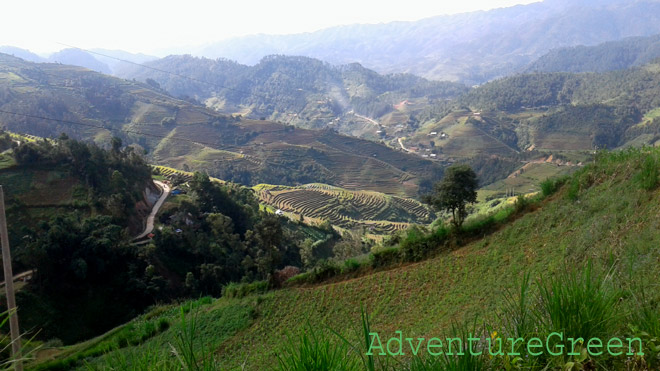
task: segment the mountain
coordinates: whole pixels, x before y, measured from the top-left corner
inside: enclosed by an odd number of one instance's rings
[[[221,57],[249,64],[256,64],[264,56],[272,54],[299,55],[316,58],[335,64],[359,63],[380,73],[404,72],[438,80],[460,81],[470,85],[480,83],[517,71],[552,49],[578,45],[593,45],[632,36],[647,36],[660,33],[660,3],[652,0],[640,1],[576,1],[548,0],[543,2],[485,11],[434,17],[412,22],[395,22],[384,24],[339,26],[310,33],[278,36],[268,35],[254,35],[220,42],[195,50],[192,54],[215,58]]]
[[[123,68],[134,63],[141,64],[158,59],[157,57],[152,56],[140,53],[132,53],[121,50],[93,49],[90,51],[93,52],[92,56],[99,61],[107,65],[112,73],[115,74]]]
[[[654,144],[658,138],[660,121],[655,119],[660,105],[660,65],[652,63],[640,67],[601,73],[538,73],[517,75],[491,82],[474,89],[459,99],[458,105],[470,108],[463,116],[505,142],[510,139],[515,148],[522,150],[532,147],[559,150],[585,150],[596,147],[616,148],[641,138],[649,144]]]
[[[67,49],[64,49],[51,55],[48,60],[51,62],[84,67],[88,69],[106,74],[110,74],[111,72],[110,67],[97,59],[90,53],[74,48]]]
[[[36,54],[31,52],[28,50],[16,47],[10,46],[0,46],[0,53],[5,53],[25,60],[31,62],[35,62],[40,63],[45,62],[48,60]]]
[[[239,113],[250,118],[265,118],[305,128],[332,128],[344,133],[372,139],[381,139],[389,126],[396,124],[407,125],[409,116],[402,112],[395,120],[390,117],[397,112],[396,105],[402,105],[409,109],[416,103],[421,107],[455,97],[466,92],[468,87],[456,83],[431,81],[409,74],[380,75],[356,63],[348,65],[334,66],[311,57],[267,56],[254,66],[243,65],[224,59],[212,60],[185,56],[171,56],[145,64],[148,68],[132,65],[118,73],[123,77],[143,81],[152,80],[173,95],[181,97],[193,97],[222,112],[229,113]],[[388,118],[389,122],[381,124],[375,121]]]
[[[55,64],[34,64],[0,53],[0,118],[0,122],[8,130],[45,137],[56,137],[63,132],[75,138],[95,141],[107,145],[112,136],[118,136],[126,143],[148,152],[151,162],[191,170],[201,170],[219,178],[249,185],[263,183],[291,185],[319,182],[351,189],[363,189],[402,195],[416,195],[421,177],[435,179],[443,174],[440,164],[394,150],[382,144],[340,135],[331,130],[305,130],[270,121],[242,119],[236,116],[227,116],[173,97],[151,85],[115,78],[78,67]]]
[[[603,43],[595,46],[577,46],[552,50],[525,68],[523,72],[602,72],[629,68],[646,64],[660,57],[660,34],[649,37],[632,37],[621,40]]]

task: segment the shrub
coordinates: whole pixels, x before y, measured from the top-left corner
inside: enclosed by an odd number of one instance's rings
[[[335,276],[341,272],[341,270],[334,262],[327,260],[323,259],[319,261],[316,267],[312,270],[310,278],[312,279],[312,282],[318,282]]]
[[[379,249],[374,251],[370,254],[371,265],[375,268],[388,266],[396,263],[400,263],[402,259],[400,250],[396,247],[392,247],[388,248]]]
[[[402,258],[406,261],[418,261],[424,258],[427,254],[430,246],[428,244],[429,240],[422,230],[416,227],[413,227],[408,230],[406,235],[400,245],[400,251]]]
[[[580,183],[578,178],[577,177],[573,177],[570,183],[567,194],[567,198],[572,201],[578,200],[577,199],[580,187]]]
[[[644,158],[641,170],[635,175],[634,180],[638,183],[641,188],[649,191],[655,189],[657,185],[658,181],[658,163],[651,153]]]
[[[522,212],[526,210],[530,204],[530,203],[529,199],[524,196],[526,195],[519,194],[517,198],[515,204],[514,203],[515,212],[518,213]]]
[[[294,371],[298,371],[316,370],[320,371],[329,370],[358,370],[358,365],[355,359],[350,358],[351,353],[348,346],[342,342],[337,343],[339,344],[332,343],[322,335],[318,335],[308,323],[308,328],[296,341],[289,339],[283,349],[277,356],[280,370]]]
[[[253,294],[264,293],[269,289],[269,285],[267,281],[258,281],[250,283],[231,283],[223,287],[223,291],[222,296],[230,298],[241,298]]]
[[[155,324],[152,322],[145,322],[143,326],[142,331],[140,337],[140,342],[143,342],[157,334],[158,331]]]
[[[169,321],[165,318],[160,318],[157,323],[158,329],[159,332],[163,332],[169,329],[170,325]]]
[[[537,317],[544,326],[546,333],[557,332],[562,332],[565,338],[571,337],[588,339],[594,337],[605,338],[614,332],[618,310],[617,304],[621,296],[621,292],[611,286],[610,277],[602,277],[593,274],[591,264],[584,269],[582,274],[572,273],[540,283],[540,307],[537,312]]]
[[[426,371],[445,370],[443,371],[466,370],[474,371],[496,369],[489,364],[486,351],[478,348],[484,344],[477,345],[475,351],[478,349],[482,352],[480,355],[472,355],[470,351],[470,342],[467,340],[471,337],[479,337],[475,334],[486,331],[479,331],[476,326],[472,326],[468,327],[467,325],[459,326],[453,325],[450,333],[455,335],[451,337],[460,339],[461,348],[452,349],[453,356],[445,353],[439,356],[425,356],[427,357],[414,356],[411,362],[410,371]]]
[[[472,219],[465,223],[462,228],[462,232],[469,235],[478,235],[482,234],[486,232],[495,226],[496,222],[494,215],[484,215],[476,217]]]
[[[344,265],[342,269],[342,273],[346,273],[355,271],[359,269],[361,265],[357,260],[351,258],[344,261]]]
[[[280,287],[288,280],[296,275],[300,274],[300,268],[293,266],[287,266],[282,269],[275,271],[273,277],[274,283],[276,287]]]

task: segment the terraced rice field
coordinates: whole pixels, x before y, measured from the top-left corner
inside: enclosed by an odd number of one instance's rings
[[[156,169],[159,175],[161,175],[167,179],[171,181],[178,176],[185,181],[190,181],[193,177],[194,173],[175,169],[169,167],[156,165],[152,165],[152,168]],[[216,178],[210,177],[211,181],[217,181],[215,182],[225,183],[224,181]]]
[[[368,191],[352,191],[324,184],[315,183],[296,187],[277,186],[261,184],[253,188],[262,203],[296,216],[330,222],[334,226],[345,229],[351,229],[363,227],[373,234],[383,234],[407,228],[413,224],[428,224],[433,221],[434,215],[428,207],[415,200]]]

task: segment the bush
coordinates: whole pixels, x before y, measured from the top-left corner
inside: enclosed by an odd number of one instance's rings
[[[282,269],[275,271],[273,277],[274,283],[276,287],[280,287],[288,280],[296,275],[300,274],[300,269],[297,267],[291,266],[287,266]]]
[[[524,195],[520,194],[517,198],[515,204],[514,203],[515,212],[518,213],[522,212],[526,210],[530,204],[530,200]]]
[[[165,318],[160,318],[157,323],[158,329],[159,332],[163,332],[169,329],[170,325],[169,321]]]
[[[373,268],[384,267],[389,266],[402,261],[402,257],[399,248],[395,247],[386,248],[373,251],[370,256],[371,264]]]
[[[253,294],[259,294],[268,291],[269,287],[269,283],[266,281],[257,281],[250,283],[231,283],[223,287],[223,291],[222,296],[229,298],[241,298]]]
[[[342,342],[334,344],[328,339],[322,335],[318,335],[308,323],[308,329],[296,340],[289,338],[282,350],[277,355],[280,370],[295,371],[318,370],[318,371],[331,370],[358,370],[358,365],[355,359],[350,358],[351,352],[348,345]]]
[[[580,183],[578,178],[577,177],[573,177],[570,183],[567,194],[567,198],[572,201],[573,201],[577,200],[580,187]]]
[[[400,245],[400,252],[404,261],[418,261],[423,259],[427,254],[430,249],[429,240],[422,230],[416,227],[413,227],[408,230],[406,235]]]
[[[470,349],[471,345],[468,339],[477,334],[488,332],[476,326],[460,325],[453,324],[450,333],[453,334],[452,338],[461,339],[460,343],[454,342],[460,344],[459,348],[452,348],[453,355],[448,355],[444,353],[439,356],[432,356],[428,355],[425,357],[413,356],[409,370],[414,371],[433,371],[437,370],[450,371],[455,371],[466,370],[475,371],[497,369],[489,364],[489,360],[484,349],[479,349],[480,345],[477,345],[475,351],[481,351],[481,355],[472,355]]]
[[[566,178],[551,179],[549,178],[541,182],[540,186],[541,186],[542,194],[545,198],[553,194],[565,183],[566,179]]]
[[[622,296],[620,291],[612,287],[609,277],[601,277],[592,273],[591,263],[584,269],[582,274],[570,273],[540,284],[540,308],[537,315],[547,334],[554,332],[562,332],[565,338],[571,337],[588,339],[594,337],[605,338],[614,333],[619,308],[616,305]]]
[[[316,267],[312,271],[311,278],[313,282],[317,282],[325,280],[337,275],[342,271],[334,262],[327,260],[320,260]]]
[[[657,185],[658,181],[658,163],[651,153],[647,156],[646,156],[642,164],[642,168],[639,173],[635,175],[634,179],[639,185],[643,189],[649,191],[655,189]]]
[[[351,258],[344,261],[344,265],[342,269],[342,273],[346,273],[351,272],[358,270],[361,266],[361,264],[356,260]]]
[[[476,217],[470,220],[463,225],[461,231],[469,235],[478,235],[482,234],[491,229],[495,226],[496,222],[495,217],[493,214]]]

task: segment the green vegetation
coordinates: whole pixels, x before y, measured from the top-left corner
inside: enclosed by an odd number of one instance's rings
[[[442,173],[441,165],[396,151],[382,144],[340,135],[331,130],[312,131],[277,122],[247,120],[235,115],[224,115],[184,100],[175,99],[150,85],[110,77],[76,67],[54,64],[37,64],[0,54],[0,72],[10,72],[21,77],[20,81],[10,81],[0,89],[0,104],[3,110],[19,114],[0,113],[0,120],[8,130],[53,138],[64,132],[73,138],[97,141],[99,145],[109,146],[112,137],[116,136],[139,153],[146,153],[150,162],[189,171],[201,171],[217,178],[246,185],[263,183],[293,185],[320,182],[351,189],[365,189],[404,196],[415,196],[417,179],[427,174]],[[411,77],[383,77],[368,75],[376,81],[381,90],[387,88],[389,79],[406,86],[420,79]],[[44,120],[39,117],[51,118],[59,121]]]
[[[576,172],[562,185],[561,181],[548,188],[548,198],[518,202],[518,206],[483,220],[465,221],[461,241],[444,227],[429,233],[411,231],[373,255],[372,264],[380,267],[344,281],[339,279],[310,287],[295,287],[239,298],[222,298],[212,303],[210,308],[223,308],[250,303],[256,314],[252,324],[231,336],[200,338],[216,342],[216,360],[221,368],[244,366],[250,369],[258,369],[278,363],[275,354],[306,356],[301,349],[308,349],[328,358],[347,341],[352,349],[363,349],[365,337],[359,307],[364,306],[369,314],[369,329],[387,340],[401,329],[409,337],[456,336],[467,338],[469,333],[494,339],[527,334],[541,337],[555,331],[588,336],[644,338],[646,356],[629,359],[634,365],[657,365],[657,305],[657,284],[646,278],[656,276],[660,236],[652,226],[658,223],[660,202],[657,190],[644,191],[635,175],[643,173],[647,158],[660,159],[658,149],[632,149],[617,152],[599,152],[594,163]],[[465,362],[484,369],[513,367],[556,368],[572,367],[618,369],[628,362],[626,357],[583,355],[584,343],[575,356],[549,357],[479,357],[449,358],[374,357],[374,369],[382,369],[383,361],[400,369],[421,369]],[[431,258],[418,263],[399,266],[400,256],[411,256],[414,261],[416,245],[420,251],[434,251]],[[362,368],[362,351],[341,351]],[[284,350],[282,341],[288,335],[295,343]],[[129,349],[109,352],[106,358],[129,352]],[[300,347],[298,342],[306,331],[307,345]],[[142,352],[142,358],[156,353],[152,352]],[[386,261],[388,255],[396,258]]]
[[[540,58],[526,68],[527,71],[550,72],[601,72],[624,69],[648,63],[659,57],[660,36],[656,35],[648,37],[632,37],[621,40],[608,42],[593,46],[578,46],[553,50]]]
[[[438,210],[443,210],[452,214],[451,222],[456,229],[460,229],[464,221],[468,214],[467,209],[467,204],[476,202],[477,198],[477,190],[478,184],[477,177],[473,170],[467,165],[454,165],[446,169],[444,178],[439,182],[434,185],[434,193],[426,198],[426,202],[430,204]]]
[[[144,193],[151,185],[151,169],[131,147],[121,149],[121,140],[114,138],[110,150],[104,150],[93,144],[86,144],[63,136],[57,140],[24,141],[11,152],[18,164],[0,173],[7,190],[8,218],[17,271],[34,270],[33,277],[18,294],[22,324],[43,340],[56,339],[67,344],[90,338],[134,317],[151,305],[199,295],[240,296],[278,286],[292,274],[288,266],[302,266],[300,252],[303,242],[315,243],[319,253],[331,248],[337,237],[332,231],[309,227],[259,211],[259,205],[249,189],[232,184],[211,181],[208,176],[198,173],[189,178],[186,193],[162,211],[160,218],[162,225],[148,245],[132,245],[129,240],[143,227],[143,218],[150,209],[145,206]],[[53,213],[43,213],[43,205]],[[248,284],[256,279],[268,281]],[[238,287],[230,282],[243,282]]]
[[[172,95],[198,97],[209,105],[228,113],[241,113],[253,119],[265,118],[309,129],[321,129],[333,121],[333,127],[343,133],[376,138],[374,125],[369,122],[357,123],[362,120],[353,113],[378,119],[393,112],[395,104],[405,100],[430,97],[435,101],[456,96],[468,90],[466,86],[456,83],[431,81],[408,74],[380,75],[357,64],[336,67],[313,58],[274,55],[266,57],[254,66],[247,66],[223,59],[213,60],[188,56],[170,56],[148,64],[162,71],[178,71],[178,76],[136,66],[122,73],[124,77],[142,80],[155,80]],[[365,127],[371,135],[361,132]],[[181,74],[195,79],[182,78]]]

